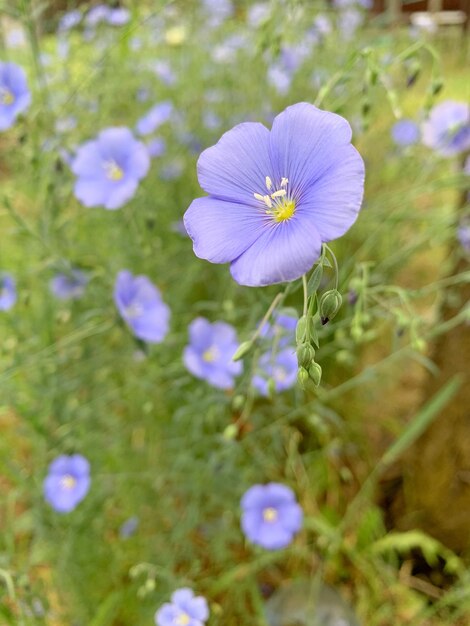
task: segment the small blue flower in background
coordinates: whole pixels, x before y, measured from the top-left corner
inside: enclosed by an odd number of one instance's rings
[[[274,340],[277,346],[284,347],[288,345],[294,345],[295,341],[295,330],[297,325],[298,319],[296,316],[279,313],[275,313],[273,317],[273,323],[266,322],[261,329],[260,337],[271,340]]]
[[[172,103],[168,101],[164,101],[151,108],[143,117],[138,120],[136,127],[136,131],[141,135],[147,135],[153,133],[158,128],[169,120],[173,112],[173,107]]]
[[[185,348],[183,357],[186,368],[195,376],[205,380],[216,388],[229,389],[234,386],[234,378],[242,372],[242,363],[231,361],[238,347],[238,343],[235,329],[229,324],[222,322],[210,323],[206,318],[198,317],[189,326],[189,345]]]
[[[114,291],[114,297],[115,303],[121,316],[136,337],[148,343],[161,343],[169,331],[170,308],[163,302],[159,289],[145,275],[133,276],[129,270],[122,270],[117,276]]]
[[[173,85],[176,81],[176,76],[170,65],[168,61],[162,60],[156,62],[152,65],[152,69],[160,80],[167,86]]]
[[[9,310],[13,307],[16,302],[17,298],[16,285],[15,279],[9,274],[5,273],[0,273],[0,311],[5,311]]]
[[[90,466],[88,460],[78,453],[70,456],[62,455],[57,458],[50,464],[47,476],[44,481],[44,495],[46,500],[56,512],[65,513],[72,511],[84,498],[89,490],[91,481],[90,476]]]
[[[174,592],[171,597],[171,603],[164,603],[155,615],[155,623],[159,626],[203,626],[209,617],[209,609],[206,599],[202,596],[195,596],[193,591],[188,588],[183,588]]]
[[[77,269],[73,269],[68,273],[59,273],[50,280],[50,289],[55,297],[61,300],[65,300],[78,299],[82,297],[85,291],[85,288],[90,278],[82,271]]]
[[[26,75],[23,69],[15,63],[7,62],[8,63],[0,62],[0,131],[8,129],[13,125],[17,117],[29,107],[31,102],[31,94],[28,88]]]
[[[321,254],[322,243],[331,241],[343,235],[355,221],[361,206],[364,186],[364,164],[360,155],[351,144],[351,127],[344,118],[306,103],[301,103],[289,107],[274,119],[271,132],[261,123],[242,123],[225,133],[216,145],[204,151],[199,158],[197,167],[199,184],[210,195],[194,200],[184,215],[186,229],[192,240],[195,256],[217,263],[231,263],[231,275],[241,285],[260,286],[295,280],[310,269]]]
[[[134,535],[139,525],[139,518],[136,516],[132,516],[125,521],[121,526],[119,532],[120,537],[125,539],[129,538]]]
[[[408,146],[418,143],[420,136],[420,130],[418,124],[412,120],[408,119],[401,119],[394,124],[391,131],[392,138],[396,145],[403,146]]]
[[[276,353],[268,352],[263,354],[259,360],[256,372],[252,379],[252,384],[262,396],[269,396],[269,380],[274,380],[274,388],[277,393],[281,392],[291,388],[296,385],[298,365],[297,357],[293,348],[286,348]]]
[[[303,512],[296,500],[294,492],[287,486],[277,483],[269,483],[265,485],[256,485],[247,490],[241,499],[242,515],[241,524],[243,532],[250,541],[267,549],[274,550],[283,548],[290,544],[295,534],[301,529],[303,521]]]
[[[155,138],[147,143],[147,147],[149,154],[151,158],[156,158],[161,156],[165,153],[166,149],[166,143],[163,139],[159,138]]]
[[[64,33],[70,30],[76,26],[80,23],[82,18],[82,14],[80,10],[76,9],[64,13],[59,21],[58,30],[60,33]]]
[[[150,158],[146,146],[135,139],[131,131],[124,127],[115,127],[102,130],[96,139],[87,142],[78,148],[76,156],[72,163],[71,169],[77,178],[74,190],[75,195],[80,202],[87,207],[103,206],[111,210],[120,208],[134,196],[140,180],[146,176],[150,165]]]
[[[94,27],[103,21],[107,19],[108,13],[110,8],[103,4],[99,4],[91,8],[88,12],[85,17],[85,22],[87,26]]]
[[[124,8],[110,8],[106,14],[105,19],[109,25],[116,26],[121,26],[127,24],[129,21],[131,16],[129,10]]]
[[[436,105],[431,111],[428,118],[422,125],[422,135],[424,145],[435,150],[440,155],[446,157],[451,157],[470,149],[470,107],[467,103],[448,100]]]

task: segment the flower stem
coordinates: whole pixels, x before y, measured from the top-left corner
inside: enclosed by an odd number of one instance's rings
[[[305,273],[303,276],[302,274],[303,294],[304,298],[303,303],[303,317],[307,316],[308,310],[308,302],[307,281],[307,277]]]

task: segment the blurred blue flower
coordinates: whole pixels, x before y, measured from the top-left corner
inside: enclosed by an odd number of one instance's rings
[[[255,28],[259,27],[263,23],[269,19],[271,15],[271,7],[269,2],[258,2],[248,7],[247,14],[247,23],[251,26]]]
[[[163,139],[159,138],[155,138],[148,142],[147,147],[149,154],[152,158],[156,158],[161,156],[165,153],[166,149],[166,143]]]
[[[178,179],[183,174],[185,162],[182,158],[177,157],[166,163],[160,168],[159,175],[160,179],[168,181]]]
[[[75,454],[70,456],[62,455],[57,458],[50,464],[48,474],[44,481],[44,495],[46,500],[57,512],[64,513],[72,511],[78,504],[85,497],[89,490],[91,481],[90,476],[90,468],[88,460],[79,454]]]
[[[129,21],[131,16],[129,10],[121,7],[122,8],[110,8],[105,16],[105,20],[109,24],[113,26],[121,26],[127,24]]]
[[[230,18],[233,13],[234,8],[231,0],[201,0],[202,7],[207,13],[207,17],[206,24],[211,27],[218,27],[229,18]]]
[[[87,26],[94,27],[102,21],[106,20],[109,11],[109,7],[103,4],[99,4],[91,8],[86,15],[84,20]]]
[[[238,343],[235,329],[229,324],[221,322],[210,323],[206,318],[198,317],[189,326],[189,345],[185,348],[183,357],[186,368],[195,376],[205,380],[214,387],[228,390],[234,386],[234,378],[242,372],[242,363],[231,361],[238,347]]]
[[[242,514],[241,524],[243,532],[250,541],[267,549],[274,550],[283,548],[290,544],[295,534],[301,529],[303,521],[303,512],[296,500],[294,492],[287,486],[277,483],[269,483],[265,485],[256,485],[247,490],[241,500]]]
[[[293,348],[289,347],[282,350],[276,353],[270,352],[264,353],[259,360],[256,372],[252,379],[252,384],[262,396],[269,396],[269,380],[274,380],[274,388],[277,393],[281,392],[291,388],[296,384],[298,366],[297,357]]]
[[[119,208],[127,202],[134,196],[140,180],[147,174],[150,164],[150,159],[146,146],[135,139],[131,131],[123,126],[102,130],[96,139],[87,142],[80,147],[72,164],[71,169],[77,177],[74,190],[75,195],[79,201],[87,207],[102,206],[110,210]]]
[[[169,120],[173,112],[173,107],[172,103],[168,101],[164,101],[154,106],[142,117],[138,121],[136,127],[137,132],[141,135],[147,135],[153,133],[158,128]]]
[[[23,69],[15,63],[7,62],[0,62],[0,131],[8,129],[12,126],[19,114],[23,113],[30,105],[31,101],[31,94],[28,88],[26,75]]]
[[[448,100],[435,106],[431,111],[428,118],[422,125],[422,135],[424,145],[435,150],[440,155],[446,157],[451,157],[470,149],[470,107],[467,103]]]
[[[67,32],[79,24],[82,18],[82,14],[80,10],[76,9],[77,10],[72,10],[67,12],[63,14],[59,21],[58,27],[58,31],[61,33]]]
[[[11,275],[3,272],[0,276],[0,311],[5,311],[9,310],[13,307],[16,302],[17,298],[16,286],[15,279]]]
[[[260,123],[243,123],[224,134],[217,144],[202,153],[197,163],[199,184],[210,195],[193,201],[184,216],[185,226],[192,240],[195,254],[214,263],[231,263],[231,275],[241,285],[260,286],[295,280],[310,269],[320,255],[322,244],[342,236],[355,222],[361,205],[364,185],[364,164],[358,152],[351,144],[351,127],[344,118],[306,103],[301,103],[289,107],[274,119],[271,132]]]
[[[161,343],[169,331],[170,308],[163,302],[159,289],[144,275],[134,276],[127,270],[122,270],[117,276],[114,291],[114,297],[115,303],[121,316],[136,337],[148,343]]]
[[[400,146],[409,146],[419,142],[420,134],[419,126],[413,120],[407,119],[401,119],[394,124],[391,131],[392,138],[395,143]]]
[[[139,518],[136,516],[132,516],[125,521],[121,526],[119,530],[119,534],[121,538],[128,538],[132,536],[136,531],[139,525]]]
[[[294,345],[295,339],[295,332],[298,320],[296,316],[278,313],[273,314],[273,323],[265,322],[260,332],[260,337],[275,341],[277,346],[284,347],[288,345]]]
[[[153,70],[157,76],[164,84],[169,86],[174,84],[176,81],[176,76],[170,65],[168,61],[161,60],[156,62],[152,66]]]
[[[77,269],[73,269],[68,273],[59,273],[50,280],[50,287],[51,291],[55,297],[61,300],[65,300],[78,299],[82,297],[85,291],[85,288],[89,280],[88,276],[82,271]]]
[[[202,596],[195,596],[193,591],[188,588],[183,588],[174,592],[171,597],[171,603],[164,603],[155,615],[155,623],[159,626],[203,626],[209,617],[209,609],[206,599]]]
[[[66,116],[68,117],[58,118],[55,124],[55,128],[56,132],[61,134],[69,132],[73,130],[77,127],[77,118],[74,116]]]

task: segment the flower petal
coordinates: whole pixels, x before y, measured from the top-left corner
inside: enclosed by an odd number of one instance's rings
[[[265,216],[262,211],[256,207],[209,197],[203,197],[194,200],[184,215],[184,225],[193,242],[194,253],[200,258],[208,260],[214,263],[227,263],[237,258],[262,234]]]
[[[266,194],[266,176],[270,176],[272,170],[269,153],[269,131],[265,126],[259,123],[247,122],[236,126],[224,134],[216,145],[207,149],[200,155],[197,166],[199,183],[206,192],[217,197],[242,203],[253,204],[253,193]]]
[[[350,143],[352,133],[349,123],[342,117],[333,113],[321,110],[308,103],[299,103],[289,107],[275,118],[270,135],[270,151],[276,183],[284,177],[288,178],[289,182],[288,190],[295,195],[298,200],[302,199],[303,191],[322,175],[338,158],[338,147],[346,145]]]
[[[238,284],[249,286],[264,286],[294,280],[300,277],[311,268],[320,255],[322,242],[319,234],[312,220],[302,218],[307,216],[295,216],[286,222],[273,225],[268,229],[239,257],[231,265],[231,274]]]
[[[354,223],[360,210],[363,196],[365,171],[364,163],[360,155],[352,144],[337,149],[341,156],[309,189],[304,195],[300,209],[309,213],[314,222],[323,242],[328,242],[342,236]]]

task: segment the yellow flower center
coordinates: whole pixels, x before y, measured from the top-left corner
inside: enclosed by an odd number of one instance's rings
[[[220,354],[219,350],[216,346],[212,346],[206,350],[203,354],[202,357],[205,362],[210,363],[216,361]]]
[[[267,209],[265,209],[265,213],[273,218],[275,222],[282,222],[288,220],[295,214],[296,204],[295,200],[290,197],[287,190],[288,182],[288,178],[282,177],[279,189],[275,190],[271,178],[267,176],[265,180],[266,189],[268,193],[263,194],[255,193],[254,194],[255,199],[263,203]]]
[[[183,612],[179,615],[178,615],[174,621],[175,626],[187,626],[190,622],[190,618],[188,614]]]
[[[68,474],[66,474],[61,478],[60,483],[63,488],[67,490],[69,490],[75,487],[77,481],[76,480],[72,475]]]
[[[276,509],[272,507],[268,507],[263,510],[263,518],[265,522],[271,523],[276,521],[278,517],[278,513]]]
[[[124,173],[121,167],[118,166],[116,162],[111,160],[111,161],[105,163],[104,166],[106,173],[107,178],[112,181],[116,182],[122,180]]]
[[[10,105],[14,103],[15,99],[13,93],[9,90],[5,88],[0,88],[0,103],[4,105]]]

